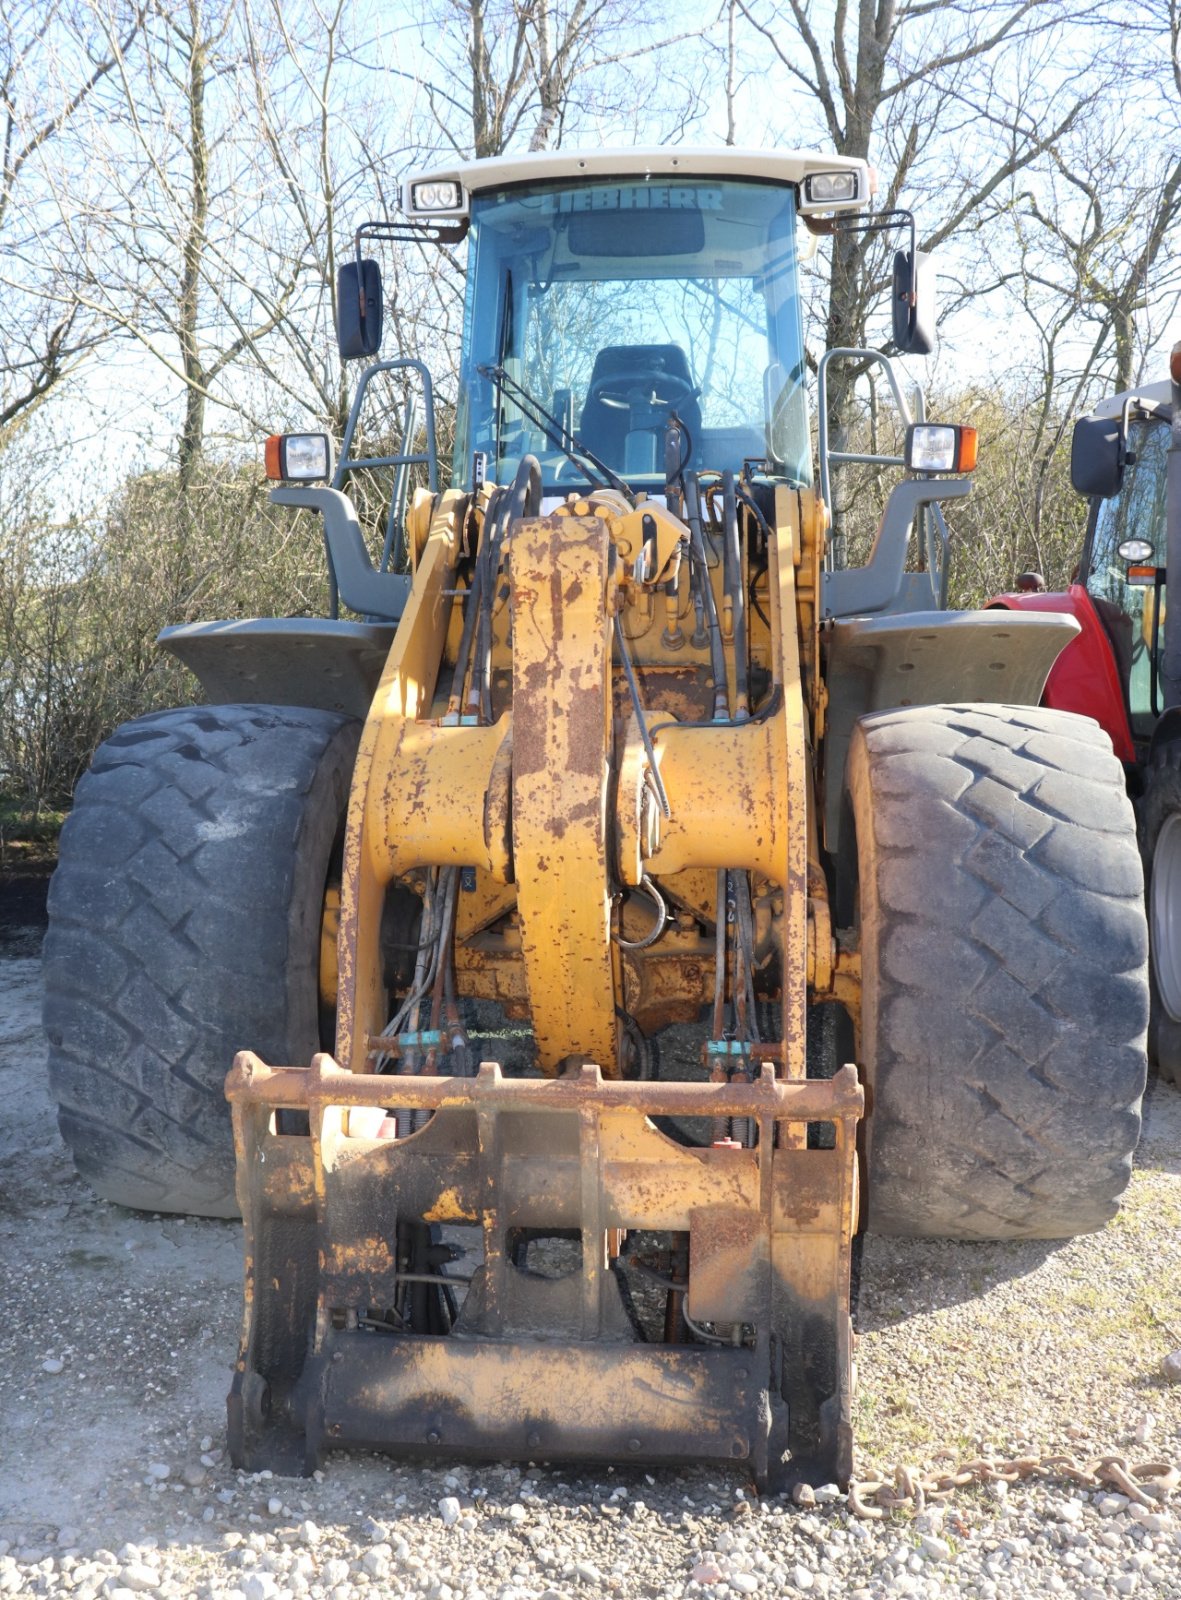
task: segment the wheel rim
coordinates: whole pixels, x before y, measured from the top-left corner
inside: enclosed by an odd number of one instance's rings
[[[1181,1022],[1181,812],[1174,812],[1166,820],[1159,833],[1153,855],[1150,892],[1150,930],[1153,969],[1161,1001],[1172,1020]]]

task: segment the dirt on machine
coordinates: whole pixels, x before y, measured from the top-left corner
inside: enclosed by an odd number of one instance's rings
[[[895,351],[922,355],[934,340],[933,273],[910,213],[874,211],[867,166],[821,153],[675,149],[538,154],[458,164],[408,178],[399,217],[363,225],[337,288],[340,354],[363,364],[338,458],[326,434],[278,435],[266,447],[273,499],[321,518],[332,578],[331,616],[178,625],[159,640],[199,677],[207,703],[137,718],[100,747],[64,831],[45,950],[50,1070],[63,1134],[95,1191],[126,1206],[244,1218],[247,1304],[228,1418],[237,1465],[309,1473],[338,1446],[491,1458],[743,1462],[761,1487],[848,1480],[852,1469],[850,1263],[855,1230],[969,1239],[1072,1236],[1115,1214],[1138,1137],[1149,1001],[1142,872],[1122,766],[1095,722],[1039,704],[1047,675],[1080,623],[1062,611],[949,611],[947,503],[969,492],[975,435],[928,419],[891,358],[866,349],[825,351],[818,371],[819,461],[812,458],[801,264],[819,234],[898,231],[891,304]],[[407,239],[468,255],[449,486],[436,459],[432,378],[420,361],[380,355],[383,293],[374,244]],[[898,404],[907,446],[866,563],[837,567],[826,505],[832,475],[858,456],[830,445],[826,393],[834,363],[877,364]],[[399,427],[371,415],[392,382]],[[389,486],[376,522],[370,514],[375,473]]]

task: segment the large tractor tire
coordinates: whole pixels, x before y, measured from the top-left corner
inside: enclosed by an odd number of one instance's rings
[[[1147,941],[1140,863],[1123,775],[1106,735],[1090,720],[1039,708],[963,705],[904,709],[864,718],[855,731],[846,774],[856,836],[862,984],[861,1057],[868,1091],[864,1146],[869,1229],[884,1234],[972,1239],[1067,1237],[1099,1227],[1116,1212],[1139,1136],[1148,1013]]]
[[[320,1046],[319,953],[325,883],[341,834],[360,724],[328,712],[301,708],[233,705],[176,709],[146,716],[122,726],[101,746],[77,790],[49,895],[49,928],[44,945],[44,1023],[50,1046],[49,1073],[61,1131],[80,1173],[100,1196],[130,1207],[207,1216],[236,1216],[231,1124],[223,1086],[236,1051],[249,1047],[272,1063],[305,1064]]]
[[[1144,792],[1140,803],[1143,858],[1147,892],[1151,953],[1152,998],[1148,1057],[1162,1079],[1181,1086],[1181,744],[1174,743],[1155,750],[1146,771]]]

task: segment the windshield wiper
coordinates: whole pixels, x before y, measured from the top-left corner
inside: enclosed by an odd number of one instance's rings
[[[572,439],[561,422],[544,408],[539,401],[501,366],[477,365],[477,373],[491,382],[508,398],[513,401],[530,422],[541,429],[551,443],[557,447],[578,471],[586,474],[593,487],[612,487],[622,492],[634,507],[635,501],[630,486],[592,451]]]

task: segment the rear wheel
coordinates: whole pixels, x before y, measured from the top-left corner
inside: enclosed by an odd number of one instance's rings
[[[1145,790],[1141,805],[1144,867],[1146,877],[1151,951],[1152,1003],[1148,1054],[1162,1079],[1181,1085],[1181,746],[1172,743],[1155,751],[1145,776]]]
[[[1113,1214],[1128,1179],[1139,1130],[1148,1002],[1142,878],[1123,775],[1105,735],[1089,720],[1037,708],[967,705],[904,709],[862,719],[850,747],[848,785],[857,844],[862,972],[862,1058],[869,1100],[865,1137],[868,1226],[879,1233],[960,1238],[1064,1237],[1099,1227]]]
[[[49,1072],[61,1130],[82,1177],[104,1198],[143,1209],[226,1217],[237,1213],[231,1128],[223,1085],[236,1051],[250,1047],[272,1063],[306,1064],[320,1044],[318,973],[324,886],[341,833],[360,724],[328,712],[301,708],[233,705],[169,710],[126,723],[100,748],[77,790],[49,895],[50,922],[44,948],[46,1032],[50,1043]]]

